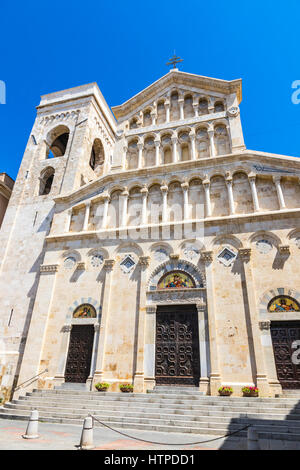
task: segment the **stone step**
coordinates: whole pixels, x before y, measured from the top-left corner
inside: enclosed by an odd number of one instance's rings
[[[285,416],[291,412],[288,408],[282,408],[252,407],[226,406],[192,405],[173,404],[169,405],[158,403],[137,404],[136,402],[132,401],[128,403],[120,402],[116,400],[107,401],[93,400],[85,400],[83,403],[82,400],[58,400],[52,399],[47,401],[48,406],[64,407],[69,408],[97,408],[101,409],[114,408],[120,410],[140,409],[141,411],[157,409],[160,413],[166,410],[173,410],[173,412],[181,412],[181,410],[188,412],[194,412],[198,413],[213,412],[218,414],[231,413],[264,413],[272,415],[280,415]],[[26,398],[20,397],[20,400],[14,400],[9,404],[5,404],[5,406],[9,406],[11,404],[16,405],[29,404],[33,407],[43,405],[46,403],[41,397],[30,397]],[[292,410],[294,415],[300,417],[300,410],[296,411]]]
[[[84,401],[91,400],[95,401],[108,402],[117,401],[124,404],[137,403],[141,404],[160,403],[167,405],[175,404],[180,405],[193,406],[197,405],[218,406],[231,407],[246,408],[250,407],[255,408],[262,406],[262,404],[259,400],[255,398],[251,400],[238,399],[233,401],[223,397],[212,399],[208,397],[194,401],[182,399],[166,398],[159,398],[154,395],[150,397],[145,395],[141,398],[140,394],[135,395],[133,394],[127,395],[115,393],[107,394],[99,392],[101,393],[92,395],[88,394],[84,394]],[[39,393],[30,393],[23,397],[21,395],[20,399],[26,399],[29,397],[47,397],[47,399],[64,400],[67,398],[73,402],[82,402],[83,399],[82,394],[73,396],[69,395],[51,394],[47,393],[43,394]],[[300,411],[300,405],[296,401],[296,405],[284,402],[285,400],[276,399],[275,401],[268,401],[262,403],[264,408],[269,404],[268,408],[285,409],[293,408]]]
[[[159,419],[188,419],[194,421],[209,421],[229,423],[233,420],[255,420],[259,422],[263,419],[268,421],[269,424],[275,424],[279,421],[281,421],[280,426],[286,418],[286,415],[280,415],[256,413],[249,413],[241,415],[240,413],[214,414],[208,411],[201,415],[195,414],[195,410],[180,410],[180,413],[167,409],[162,410],[160,409],[151,410],[151,412],[140,409],[135,409],[135,411],[131,411],[122,409],[116,409],[96,407],[91,408],[86,405],[76,409],[63,405],[60,408],[51,406],[50,404],[29,404],[25,402],[27,404],[12,404],[12,403],[4,405],[4,413],[8,410],[29,410],[38,409],[41,413],[46,412],[54,412],[74,414],[78,413],[83,414],[93,414],[99,416],[104,416],[113,415],[128,417],[141,417]],[[298,426],[300,429],[300,416],[298,416],[298,420],[295,419],[288,425],[293,426]]]
[[[183,430],[187,428],[195,430],[196,429],[210,429],[219,430],[219,433],[225,433],[229,431],[234,431],[243,427],[249,424],[255,424],[255,426],[258,430],[265,431],[292,433],[300,434],[300,426],[289,426],[285,423],[274,422],[274,423],[268,422],[267,424],[259,420],[242,419],[237,422],[230,421],[227,423],[221,423],[213,421],[204,421],[198,423],[194,421],[188,421],[176,419],[158,419],[152,418],[124,416],[125,417],[115,416],[103,416],[103,420],[99,416],[99,420],[114,427],[116,423],[121,423],[129,428],[133,425],[137,424],[141,425],[158,426],[162,427],[167,426],[174,426],[175,428]],[[45,411],[40,414],[40,420],[48,421],[48,419],[57,420],[60,422],[65,422],[65,420],[83,420],[87,414],[85,413],[72,414],[55,412],[52,411],[48,412]],[[26,412],[22,410],[14,410],[14,413],[7,414],[12,417],[30,416],[30,411]]]
[[[101,400],[109,399],[113,398],[114,400],[127,401],[132,401],[134,399],[140,402],[154,402],[164,400],[174,402],[178,401],[186,404],[190,401],[194,402],[194,400],[200,402],[207,403],[211,405],[217,404],[221,401],[225,404],[242,404],[246,406],[250,406],[264,404],[276,404],[276,406],[299,406],[300,410],[300,402],[296,399],[290,399],[290,400],[278,398],[259,398],[231,397],[215,397],[196,395],[187,396],[175,395],[170,398],[170,395],[164,394],[141,394],[127,393],[129,394],[112,392],[85,392],[84,395],[85,399],[101,398]],[[50,390],[44,391],[45,390],[40,390],[36,392],[34,391],[26,394],[26,396],[32,395],[49,396],[69,396],[69,397],[82,399],[83,395],[83,392]]]

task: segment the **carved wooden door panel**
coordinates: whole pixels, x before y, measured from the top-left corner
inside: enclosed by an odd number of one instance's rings
[[[281,384],[283,389],[300,389],[300,365],[293,363],[292,358],[293,353],[299,348],[299,345],[292,348],[292,345],[295,341],[300,340],[300,322],[291,321],[289,322],[271,322],[271,333],[276,367],[278,379]]]
[[[65,374],[65,382],[81,383],[85,383],[89,375],[90,371],[92,352],[94,332],[94,329],[93,325],[73,325],[71,331],[69,348]]]
[[[156,362],[155,366],[156,372],[156,384],[193,385],[198,385],[200,374],[199,349],[198,320],[197,311],[194,306],[174,306],[172,307],[158,307],[156,321]]]

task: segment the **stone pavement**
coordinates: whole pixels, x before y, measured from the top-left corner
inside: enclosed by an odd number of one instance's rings
[[[126,430],[122,429],[121,431],[133,436],[151,441],[166,443],[178,443],[178,445],[166,445],[148,444],[128,438],[106,428],[94,427],[94,440],[95,450],[206,450],[216,450],[222,447],[224,443],[224,438],[210,443],[187,446],[183,443],[197,442],[211,439],[215,437],[211,435],[207,436],[203,435],[168,433],[131,430]],[[78,425],[72,425],[45,423],[39,423],[39,438],[30,440],[24,439],[22,437],[26,430],[27,422],[23,421],[0,419],[0,450],[76,450],[80,440],[82,427]],[[241,449],[245,448],[245,439],[233,438],[226,440],[226,447],[232,449]]]

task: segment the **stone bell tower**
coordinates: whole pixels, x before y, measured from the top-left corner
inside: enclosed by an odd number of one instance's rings
[[[96,83],[90,84],[42,96],[41,101],[37,109],[37,115],[25,151],[0,234],[0,301],[1,309],[0,324],[0,377],[2,393],[9,395],[14,379],[18,379],[18,370],[22,357],[34,302],[37,285],[40,274],[39,269],[44,257],[45,239],[50,230],[54,211],[54,198],[60,194],[65,194],[78,189],[83,185],[109,172],[116,125],[115,120],[104,99]]]

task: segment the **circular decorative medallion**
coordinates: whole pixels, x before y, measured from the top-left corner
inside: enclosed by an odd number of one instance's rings
[[[91,265],[94,267],[99,267],[103,262],[103,256],[100,254],[94,254],[91,258]]]
[[[239,108],[235,106],[232,107],[227,111],[229,116],[233,116],[232,117],[236,116],[239,112]]]
[[[67,257],[64,261],[64,267],[68,269],[72,269],[75,265],[76,264],[76,260],[75,258],[70,256],[71,257]]]
[[[168,255],[165,249],[161,248],[160,248],[155,251],[154,256],[156,260],[157,261],[161,262],[165,261],[168,257]]]
[[[263,254],[267,253],[271,251],[273,247],[271,242],[265,239],[261,239],[256,242],[256,246],[259,252]]]

